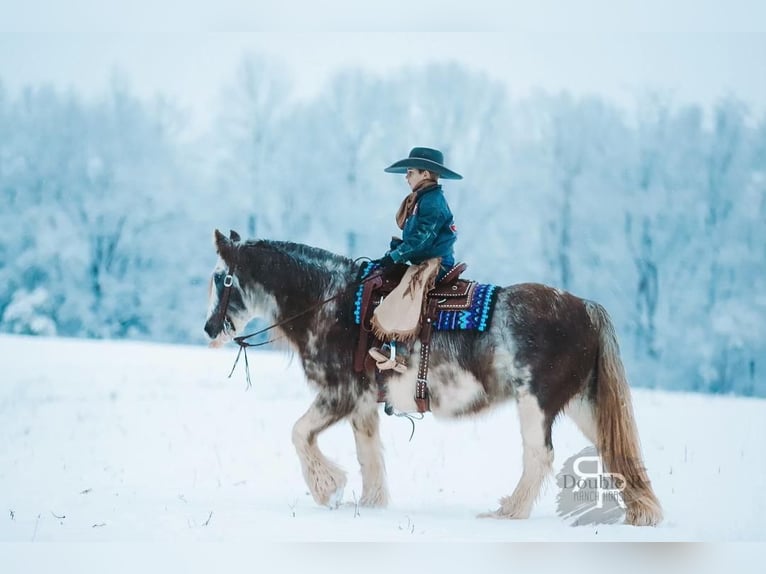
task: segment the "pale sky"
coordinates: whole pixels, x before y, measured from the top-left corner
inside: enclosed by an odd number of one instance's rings
[[[328,0],[313,2],[245,0],[173,0],[160,3],[149,0],[136,0],[118,10],[107,2],[95,0],[0,0],[0,80],[7,89],[46,82],[92,95],[102,91],[116,70],[140,96],[163,93],[179,101],[200,122],[208,121],[223,85],[230,83],[243,53],[264,54],[282,61],[292,76],[299,98],[317,93],[330,75],[351,64],[378,73],[396,73],[409,64],[455,60],[506,83],[512,97],[522,97],[536,89],[601,95],[626,106],[648,92],[657,92],[677,103],[696,102],[709,105],[725,95],[736,95],[760,111],[766,109],[766,0],[649,0],[626,2],[600,0],[515,2],[476,0],[461,8],[444,9],[447,2],[395,0]]]

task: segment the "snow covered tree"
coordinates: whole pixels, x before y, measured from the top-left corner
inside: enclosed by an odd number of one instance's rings
[[[222,110],[216,126],[214,141],[218,191],[224,205],[218,210],[221,216],[247,236],[275,237],[283,231],[284,209],[282,190],[285,181],[299,176],[281,144],[284,137],[283,122],[290,109],[290,79],[277,64],[261,57],[250,55],[242,59],[233,85],[226,86],[221,95]]]

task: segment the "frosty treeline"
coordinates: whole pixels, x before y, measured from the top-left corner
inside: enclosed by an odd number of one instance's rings
[[[291,99],[291,82],[269,61],[248,57],[223,93],[208,132],[189,137],[189,117],[171,101],[139,99],[118,80],[98,99],[39,85],[12,93],[0,85],[0,331],[24,334],[202,343],[208,277],[215,261],[211,240],[213,228],[237,229],[242,235],[305,242],[352,256],[381,257],[395,228],[393,215],[407,189],[402,178],[381,171],[416,145],[436,146],[466,179],[445,186],[459,229],[457,256],[469,264],[469,277],[502,285],[537,280],[603,303],[615,319],[631,381],[641,386],[766,396],[766,120],[733,97],[723,98],[711,109],[652,96],[639,97],[630,110],[600,98],[540,93],[519,100],[485,76],[451,64],[433,65],[382,78],[353,69],[339,75],[311,101]]]

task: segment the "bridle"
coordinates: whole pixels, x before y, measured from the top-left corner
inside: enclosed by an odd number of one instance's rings
[[[233,283],[234,273],[227,273],[223,282],[223,288],[218,313],[218,319],[222,325],[223,330],[226,332],[234,332],[233,324],[227,314],[229,302],[231,294],[231,290]]]
[[[252,385],[249,370],[246,348],[263,346],[271,343],[279,339],[278,337],[258,343],[247,343],[248,339],[285,325],[347,294],[350,285],[347,285],[341,292],[320,301],[298,313],[264,328],[246,335],[237,336],[232,339],[240,347],[229,377],[230,379],[238,363],[240,356],[244,353],[247,386],[249,389]],[[232,288],[234,275],[237,269],[235,265],[233,272],[229,271],[224,278],[223,289],[221,296],[221,301],[218,311],[218,318],[222,323],[224,331],[233,332],[234,328],[232,323],[227,314],[228,307]],[[374,274],[352,284],[355,288],[373,278]]]
[[[348,286],[340,292],[333,296],[327,298],[292,316],[252,333],[235,337],[232,339],[241,347],[255,347],[264,345],[272,341],[258,343],[248,343],[246,340],[284,325],[334,300],[339,298],[347,293]],[[234,331],[233,325],[227,314],[228,307],[233,283],[233,273],[230,273],[225,276],[221,302],[218,312],[218,318],[224,325],[225,330]]]

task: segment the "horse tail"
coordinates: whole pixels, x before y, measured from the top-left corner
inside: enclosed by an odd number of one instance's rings
[[[599,304],[588,301],[586,305],[591,319],[598,331],[600,341],[595,384],[595,403],[597,435],[597,446],[608,472],[622,475],[624,487],[622,495],[626,508],[626,523],[639,526],[655,525],[662,521],[662,509],[652,487],[642,460],[639,438],[633,411],[630,390],[620,355],[619,346],[613,325],[606,310]]]

